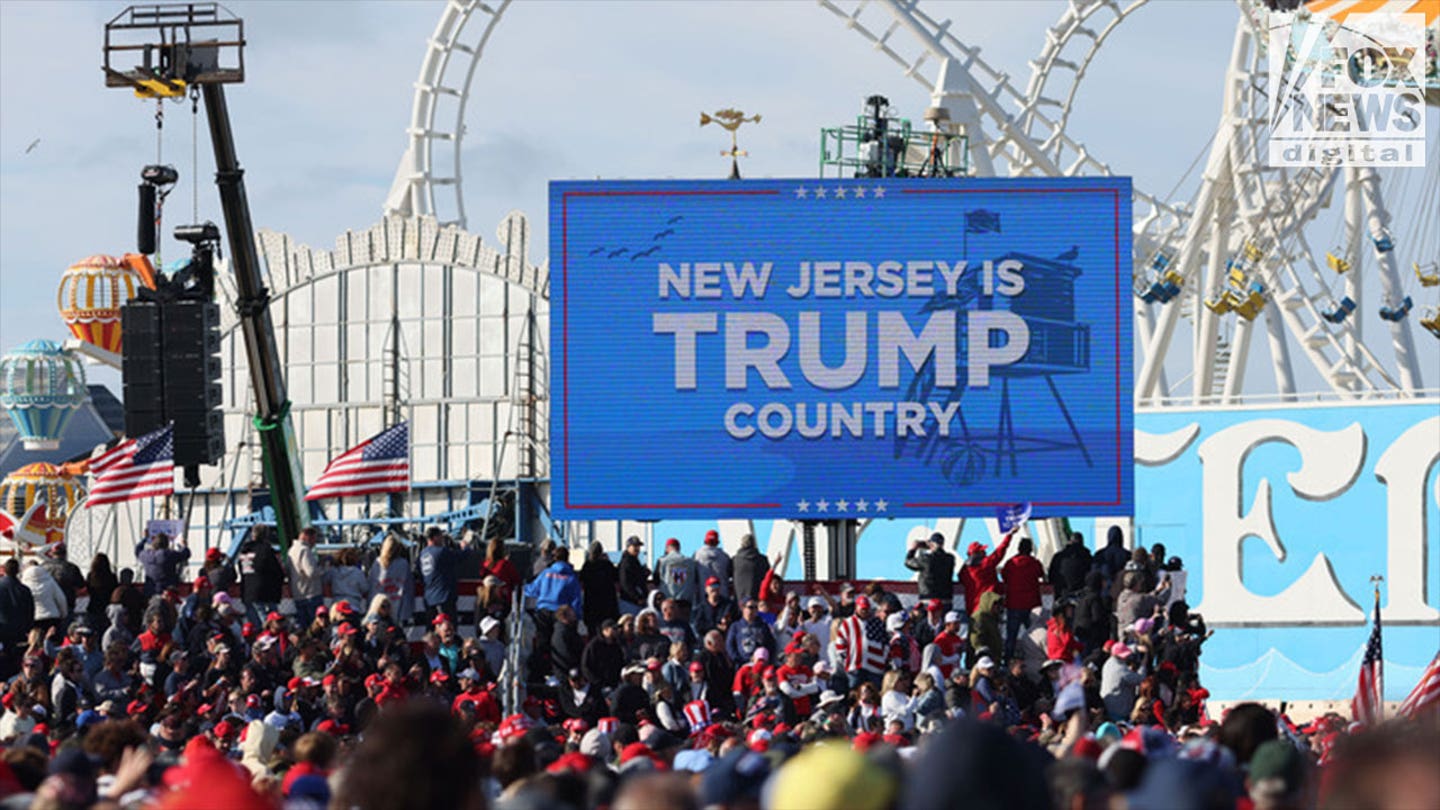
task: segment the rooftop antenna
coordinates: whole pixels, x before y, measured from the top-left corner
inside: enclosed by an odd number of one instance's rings
[[[737,138],[737,131],[742,124],[749,123],[758,123],[762,120],[759,114],[747,118],[742,111],[732,108],[725,108],[710,114],[702,112],[700,118],[700,126],[714,123],[731,133],[731,146],[729,150],[721,152],[721,157],[731,157],[731,171],[728,179],[736,180],[741,179],[738,163],[738,156],[748,156],[748,152],[738,149]]]

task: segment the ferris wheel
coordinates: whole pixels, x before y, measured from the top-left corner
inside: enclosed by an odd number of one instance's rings
[[[1303,357],[1320,389],[1345,398],[1417,395],[1424,387],[1414,324],[1440,338],[1440,172],[1364,168],[1275,168],[1267,162],[1269,96],[1266,41],[1271,12],[1254,0],[1237,0],[1239,12],[1231,53],[1223,72],[1224,99],[1213,137],[1190,171],[1203,164],[1197,187],[1186,199],[1134,189],[1134,313],[1138,343],[1136,394],[1140,404],[1233,404],[1249,393],[1273,390],[1283,400],[1302,393],[1293,354]],[[956,37],[949,20],[936,20],[921,9],[918,0],[818,0],[819,4],[929,91],[940,122],[965,135],[968,163],[979,176],[1105,176],[1125,169],[1103,161],[1068,130],[1086,72],[1114,32],[1148,1],[1073,0],[1044,34],[1045,42],[1024,84],[982,58],[980,48]],[[388,213],[429,214],[464,227],[460,159],[466,96],[484,49],[510,1],[449,0],[428,44],[415,94],[407,148],[386,206]],[[1434,4],[1413,3],[1427,15],[1428,108],[1440,105],[1440,79],[1434,75]],[[1247,378],[1255,329],[1265,331],[1273,382]],[[1338,21],[1352,3],[1319,0]],[[1433,136],[1425,144],[1431,166],[1440,159]]]

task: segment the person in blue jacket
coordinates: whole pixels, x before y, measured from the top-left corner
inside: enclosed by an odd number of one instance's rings
[[[545,611],[553,612],[562,605],[568,605],[578,613],[582,611],[582,590],[578,574],[568,561],[568,549],[557,545],[550,554],[551,563],[534,578],[525,588],[525,597],[534,599],[536,608]]]

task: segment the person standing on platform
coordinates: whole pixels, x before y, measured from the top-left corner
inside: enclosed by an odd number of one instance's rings
[[[618,568],[619,596],[619,605],[622,615],[636,615],[645,604],[650,586],[650,570],[639,560],[643,545],[639,537],[631,536],[626,541]]]
[[[1022,630],[1028,629],[1031,612],[1042,604],[1040,588],[1044,580],[1044,567],[1033,555],[1033,542],[1027,536],[1019,541],[1017,554],[1001,568],[1001,576],[1005,584],[1004,592],[1006,611],[1006,627],[1004,643],[1004,658],[1008,662],[1014,655],[1017,638]]]
[[[426,624],[441,612],[452,616],[456,615],[457,592],[460,564],[464,556],[462,548],[450,546],[448,534],[440,526],[431,526],[426,533],[426,548],[420,553],[419,566],[424,588],[424,597],[426,605]]]
[[[700,581],[704,582],[713,577],[719,580],[722,595],[727,597],[731,594],[732,576],[732,562],[729,556],[720,545],[720,538],[717,530],[708,530],[705,535],[703,546],[695,552],[694,558],[699,568]]]
[[[525,597],[535,599],[535,607],[542,612],[554,613],[562,606],[568,606],[577,614],[582,612],[583,594],[579,576],[568,561],[569,552],[567,547],[556,545],[550,553],[551,564],[526,586]]]
[[[1048,570],[1050,583],[1054,589],[1055,598],[1077,595],[1084,588],[1085,578],[1092,566],[1092,554],[1084,545],[1082,533],[1075,532],[1070,534],[1067,545],[1053,556]]]
[[[263,617],[278,610],[283,593],[284,581],[284,569],[279,557],[270,543],[272,532],[266,527],[253,527],[248,537],[241,547],[237,556],[240,579],[242,599],[245,605],[247,620],[258,627],[263,623]]]
[[[747,534],[741,538],[740,547],[736,553],[732,562],[734,598],[737,603],[742,603],[745,599],[759,599],[760,583],[770,568],[769,560],[759,552],[753,535]]]
[[[939,599],[947,611],[952,606],[954,589],[953,584],[955,557],[944,549],[944,535],[939,532],[934,532],[923,545],[918,545],[908,551],[905,561],[906,568],[919,572],[918,595],[922,602],[932,599]]]
[[[657,562],[656,573],[661,592],[668,598],[676,600],[681,619],[688,621],[692,607],[699,597],[701,582],[698,566],[694,559],[685,556],[681,551],[681,545],[678,539],[670,538],[666,543],[666,554]]]
[[[986,547],[983,543],[973,542],[968,546],[966,563],[960,569],[958,578],[964,590],[965,608],[966,615],[973,615],[980,604],[981,595],[998,589],[998,578],[997,573],[1010,541],[1014,534],[1013,530],[1004,537],[993,553],[986,555]]]
[[[486,547],[485,558],[481,566],[482,580],[484,575],[494,576],[502,582],[512,591],[519,589],[522,584],[520,573],[512,561],[508,557],[508,552],[505,541],[497,534],[489,540]]]
[[[181,570],[190,557],[190,550],[182,543],[179,549],[172,548],[170,536],[158,532],[147,548],[142,540],[137,557],[144,569],[146,578],[144,596],[154,596],[169,588],[178,586],[181,581]]]
[[[579,573],[583,597],[583,619],[591,637],[597,636],[603,621],[617,619],[620,614],[618,595],[618,571],[605,552],[601,543],[597,541],[590,544],[584,564]]]
[[[382,594],[389,598],[392,606],[394,619],[401,628],[409,626],[413,613],[414,587],[409,560],[402,542],[395,534],[389,534],[383,541],[379,555],[372,565],[370,577],[372,594]],[[297,608],[297,616],[308,616],[313,610],[313,605],[308,613]],[[296,588],[292,578],[292,596]]]
[[[324,576],[323,561],[317,554],[314,548],[319,539],[319,532],[311,526],[301,530],[297,540],[288,551],[287,558],[290,580],[291,596],[295,605],[295,614],[298,621],[308,621],[314,614],[317,608],[324,604]]]

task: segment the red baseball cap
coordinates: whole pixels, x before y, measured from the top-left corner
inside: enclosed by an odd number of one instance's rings
[[[858,609],[868,609],[871,605],[869,598],[864,595],[859,595],[854,601],[855,607]]]
[[[712,529],[707,531],[704,538],[705,545],[717,545],[719,541],[719,536],[717,531]]]
[[[453,619],[447,614],[442,612],[437,614],[431,622],[432,626],[439,626],[445,623],[453,623]]]
[[[328,609],[322,604],[316,608],[315,612],[315,616],[322,617],[328,615]]]
[[[277,611],[271,611],[266,615],[265,620],[266,623],[280,621],[284,621],[284,616]]]
[[[697,661],[690,662],[689,669],[692,672],[704,672],[704,665]]]
[[[208,577],[202,574],[202,575],[197,576],[192,587],[195,589],[210,588],[211,583]]]
[[[639,742],[635,742],[628,745],[623,749],[619,760],[622,765],[630,761],[640,757],[644,757],[653,759],[653,753],[651,749],[643,743]]]
[[[705,585],[708,589],[708,587],[717,587],[720,585],[720,581],[717,577],[711,576],[713,577],[708,577],[705,581]]]
[[[941,600],[932,598],[926,601],[926,609],[929,611],[939,611],[942,606]]]
[[[667,549],[673,547],[679,550],[680,546],[680,541],[676,538],[671,537],[667,540],[665,545]]]
[[[545,768],[548,773],[563,773],[569,771],[581,773],[588,773],[594,765],[594,760],[590,757],[577,751],[572,751],[561,756]]]

